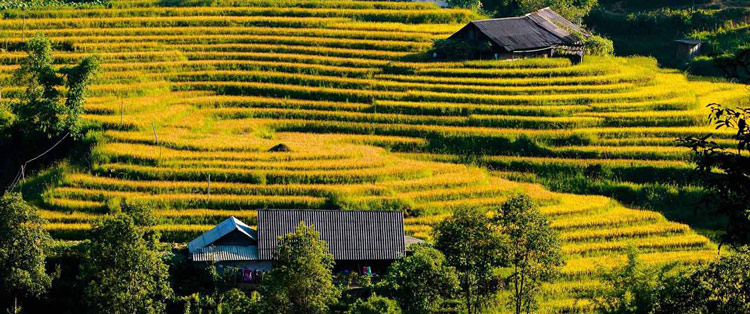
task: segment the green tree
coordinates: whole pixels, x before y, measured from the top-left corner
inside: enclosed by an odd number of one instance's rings
[[[737,142],[736,151],[722,147],[711,139],[712,133],[701,137],[688,137],[679,140],[683,146],[691,147],[693,154],[693,161],[696,165],[696,171],[701,174],[704,182],[704,187],[708,190],[703,202],[718,213],[728,218],[719,248],[724,244],[729,244],[735,247],[750,244],[750,157],[742,154],[746,152],[750,153],[750,108],[730,108],[717,103],[708,104],[711,111],[709,121],[715,125],[716,129],[727,129],[735,132],[734,138]],[[732,57],[716,59],[717,66],[723,70],[728,78],[750,85],[750,49],[743,51]]]
[[[608,284],[608,288],[603,291],[602,295],[595,298],[595,307],[597,312],[607,314],[647,314],[652,312],[656,305],[659,299],[658,292],[661,287],[660,285],[661,279],[656,270],[654,269],[642,266],[638,259],[638,251],[636,247],[632,245],[628,247],[626,264],[604,275],[603,281]]]
[[[401,308],[405,313],[412,314],[434,313],[442,307],[445,300],[452,297],[458,288],[458,282],[455,269],[447,264],[445,256],[439,251],[433,248],[422,245],[412,245],[413,254],[400,259],[390,266],[386,275],[382,282],[378,283],[378,289],[398,301]]]
[[[750,313],[750,270],[750,251],[747,247],[739,248],[736,254],[721,257],[711,262],[688,267],[678,268],[673,264],[658,268],[645,267],[638,262],[636,249],[632,247],[628,249],[628,263],[604,276],[604,280],[609,286],[603,294],[595,298],[595,308],[598,313],[627,313],[672,314],[676,313],[697,314],[715,314]]]
[[[352,303],[345,314],[401,314],[402,312],[396,301],[391,299],[374,294],[365,300],[359,299],[353,305]]]
[[[492,12],[499,17],[516,16],[525,14],[547,7],[549,7],[567,19],[575,23],[581,23],[583,17],[587,15],[592,9],[598,5],[598,0],[483,0],[482,7],[487,11]]]
[[[661,314],[683,313],[712,314],[750,313],[750,251],[748,247],[738,248],[738,253],[727,256],[723,256],[717,260],[707,264],[702,264],[687,272],[670,280],[664,280],[665,284],[656,297],[659,301],[654,313]]]
[[[433,230],[436,248],[445,254],[449,266],[454,266],[459,273],[460,285],[464,300],[464,304],[468,313],[477,313],[490,300],[494,297],[497,291],[501,288],[493,271],[501,266],[507,250],[507,238],[500,233],[486,213],[475,210],[458,210],[454,214],[437,225]]]
[[[51,286],[52,279],[45,271],[45,259],[51,238],[42,226],[42,220],[33,208],[24,201],[19,193],[5,193],[0,200],[0,291],[13,302],[9,313],[19,314],[21,309],[18,299],[34,298],[42,296]]]
[[[518,195],[512,197],[503,204],[495,218],[497,223],[509,238],[509,242],[507,255],[511,273],[508,279],[512,289],[512,299],[510,305],[516,313],[530,313],[535,310],[537,305],[536,298],[542,282],[553,280],[557,273],[557,269],[562,263],[559,239],[556,232],[551,228],[548,221],[541,213],[528,196],[524,195]]]
[[[335,303],[340,295],[340,291],[335,287],[332,281],[333,256],[328,252],[327,244],[319,238],[319,234],[312,225],[307,227],[304,222],[300,222],[295,231],[280,238],[280,242],[273,256],[273,268],[263,280],[260,291],[261,297],[261,310],[266,313],[290,314],[295,313],[307,314],[326,313],[330,305]]]
[[[711,109],[710,120],[718,129],[728,129],[736,131],[735,136],[737,147],[736,151],[724,148],[711,140],[711,134],[700,138],[691,137],[682,140],[683,145],[690,147],[693,151],[693,161],[696,165],[696,169],[703,177],[708,192],[704,201],[716,208],[718,213],[724,215],[728,218],[724,233],[721,239],[721,244],[742,245],[750,243],[750,220],[747,215],[750,211],[750,157],[743,155],[743,152],[750,152],[750,127],[748,123],[750,119],[750,108],[744,108],[732,109],[715,103],[708,105]]]
[[[14,74],[16,81],[26,87],[24,92],[19,101],[13,104],[13,112],[16,117],[16,128],[32,140],[41,135],[48,138],[56,137],[68,132],[74,137],[80,136],[80,116],[82,112],[87,87],[99,68],[99,58],[94,56],[84,58],[78,65],[61,69],[61,76],[56,72],[52,65],[52,48],[50,40],[42,34],[36,34],[28,43],[28,57],[22,61],[21,66]],[[63,94],[60,89],[64,84],[68,91]],[[61,101],[63,96],[67,99]]]
[[[138,227],[130,216],[123,214],[117,214],[94,224],[91,234],[91,241],[81,272],[81,281],[85,284],[84,297],[90,313],[137,313],[141,314],[162,313],[166,310],[166,303],[173,295],[168,279],[168,267],[163,260],[165,252],[158,240],[158,234],[146,232],[142,227]]]

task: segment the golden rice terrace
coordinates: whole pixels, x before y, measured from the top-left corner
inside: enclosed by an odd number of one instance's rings
[[[541,308],[548,313],[588,307],[587,297],[600,287],[596,274],[625,260],[624,248],[631,242],[643,251],[642,259],[647,263],[692,262],[716,257],[716,246],[681,223],[670,222],[657,212],[625,208],[607,197],[552,193],[539,185],[513,182],[500,177],[508,172],[492,172],[460,163],[470,153],[507,171],[533,171],[550,167],[583,167],[596,164],[661,174],[689,170],[688,149],[676,146],[675,138],[715,131],[705,123],[704,105],[710,102],[735,102],[745,93],[744,87],[724,83],[690,82],[681,74],[658,69],[654,61],[646,58],[588,58],[577,66],[565,59],[447,62],[419,58],[437,38],[445,38],[473,17],[469,11],[442,9],[426,3],[319,0],[214,0],[211,6],[171,7],[158,0],[113,0],[112,8],[5,11],[0,28],[9,44],[19,43],[35,32],[47,34],[56,45],[55,60],[57,65],[71,64],[88,55],[99,54],[104,63],[86,106],[85,121],[102,127],[102,135],[91,170],[77,170],[44,194],[43,214],[54,237],[67,240],[83,239],[93,220],[106,213],[108,201],[125,198],[150,202],[157,207],[158,227],[168,241],[184,242],[231,215],[253,224],[257,208],[404,210],[408,234],[429,239],[430,228],[456,208],[494,208],[512,193],[525,192],[535,198],[561,235],[566,260],[563,279],[546,287]],[[0,53],[0,80],[7,83],[25,52]],[[3,84],[2,96],[16,97],[21,87]],[[731,133],[719,133],[719,142],[730,143]],[[291,151],[268,151],[283,142]]]

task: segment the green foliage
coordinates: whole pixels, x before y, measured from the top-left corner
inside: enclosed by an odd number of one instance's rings
[[[350,306],[346,313],[347,314],[401,314],[402,312],[396,301],[391,299],[374,294],[365,300],[360,299]]]
[[[740,248],[736,254],[721,257],[714,261],[694,266],[690,269],[675,269],[675,265],[671,264],[658,269],[643,266],[638,260],[637,251],[632,245],[628,250],[628,262],[605,276],[604,281],[610,286],[595,298],[595,307],[598,313],[669,314],[679,313],[714,314],[749,313],[750,305],[747,301],[750,296],[750,250],[746,247]]]
[[[614,56],[614,46],[612,41],[604,37],[596,35],[593,35],[585,40],[585,44],[586,54],[590,55],[599,56]]]
[[[254,313],[256,308],[257,291],[253,297],[249,297],[244,292],[238,289],[232,289],[224,292],[218,292],[208,295],[197,293],[182,298],[184,305],[184,314],[241,314]]]
[[[466,9],[475,10],[479,9],[482,5],[482,2],[479,0],[447,0],[448,5],[452,7],[464,8]]]
[[[541,283],[551,281],[558,273],[558,268],[562,263],[562,257],[560,251],[560,242],[557,234],[550,226],[546,218],[526,195],[518,195],[512,197],[502,205],[495,221],[510,240],[507,249],[508,262],[512,272],[508,278],[513,293],[513,297],[509,305],[514,309],[515,313],[531,313],[537,309],[536,295],[540,292]]]
[[[713,262],[699,266],[694,270],[665,282],[665,286],[658,294],[659,303],[658,308],[653,312],[659,314],[678,313],[710,313],[717,314],[746,313],[750,312],[750,260],[750,251],[747,247],[743,247],[735,254],[724,256]]]
[[[106,218],[95,224],[91,232],[91,241],[86,258],[81,270],[80,280],[86,284],[84,295],[89,312],[96,313],[164,313],[166,308],[166,301],[171,298],[172,292],[168,279],[168,266],[162,261],[165,253],[158,242],[158,235],[146,232],[135,224],[132,217],[123,214],[119,214]]]
[[[516,16],[525,14],[547,7],[549,7],[567,19],[576,23],[580,23],[584,17],[598,4],[598,0],[486,0],[482,3],[484,9],[494,13],[498,17]]]
[[[71,67],[63,67],[60,71],[66,78],[65,83],[67,90],[67,98],[65,102],[66,111],[62,123],[73,135],[77,135],[81,134],[81,129],[80,116],[83,111],[83,107],[85,100],[86,89],[99,70],[100,59],[95,56],[90,56],[83,59],[78,65]]]
[[[258,295],[257,291],[253,291],[250,296],[238,289],[234,288],[236,286],[233,281],[233,273],[225,273],[223,276],[219,274],[214,264],[208,264],[200,274],[210,276],[210,283],[197,278],[194,270],[189,278],[190,282],[195,284],[202,288],[210,287],[210,291],[206,293],[197,292],[185,297],[180,298],[184,305],[184,313],[189,314],[193,313],[198,314],[232,314],[253,313],[257,312],[257,307]],[[189,263],[186,260],[182,263]]]
[[[21,101],[15,104],[14,110],[18,120],[18,127],[29,132],[34,132],[51,137],[59,135],[63,127],[59,118],[64,114],[65,109],[59,102],[60,93],[58,88],[63,82],[52,67],[52,50],[50,41],[45,35],[37,34],[28,43],[29,56],[24,60],[15,74],[17,81],[27,87]]]
[[[73,137],[79,137],[81,133],[80,115],[83,111],[86,89],[99,67],[99,59],[95,57],[84,58],[78,65],[61,69],[62,76],[58,76],[52,65],[52,48],[50,40],[42,34],[36,34],[28,43],[29,54],[15,73],[15,80],[26,87],[19,102],[14,103],[13,112],[17,118],[15,123],[17,129],[23,130],[23,134],[31,139],[41,136],[51,138],[70,132]],[[64,84],[68,91],[63,95],[59,88]],[[60,101],[63,96],[67,97],[64,103]]]
[[[750,48],[747,48],[730,57],[724,57],[716,59],[717,66],[723,71],[726,77],[744,84],[750,84]]]
[[[8,313],[19,313],[20,309],[16,299],[37,298],[41,296],[50,288],[52,279],[45,271],[45,258],[51,239],[42,226],[42,220],[37,214],[34,208],[27,204],[22,198],[20,194],[12,193],[5,193],[0,200],[0,293],[13,301],[13,309]]]
[[[326,313],[330,305],[334,304],[340,295],[340,291],[333,285],[332,279],[333,257],[328,251],[326,242],[319,240],[319,232],[315,230],[314,226],[307,226],[301,221],[294,233],[288,234],[282,237],[273,258],[273,268],[264,279],[261,286],[261,310],[265,313],[289,314],[294,313]]]
[[[595,299],[595,307],[599,313],[608,314],[624,314],[628,313],[637,314],[649,314],[659,301],[660,277],[658,273],[653,269],[642,266],[638,259],[638,251],[636,247],[632,245],[628,247],[627,255],[628,259],[625,265],[604,276],[604,281],[608,283],[609,289],[604,291],[603,295]]]
[[[711,112],[709,119],[718,129],[724,128],[736,130],[735,138],[737,142],[736,151],[722,148],[715,142],[710,139],[710,134],[699,138],[691,137],[680,140],[683,145],[691,148],[694,153],[693,160],[696,165],[696,170],[705,177],[705,185],[711,192],[704,201],[715,204],[718,212],[728,217],[725,233],[722,237],[722,243],[745,245],[750,243],[750,219],[747,214],[750,210],[750,157],[744,156],[742,152],[750,152],[750,127],[748,123],[750,119],[750,108],[743,108],[733,109],[717,104],[710,104]]]
[[[489,54],[492,52],[491,47],[491,43],[456,39],[437,39],[433,45],[433,50],[440,58],[462,60],[469,59]]]
[[[118,198],[114,198],[107,201],[107,209],[109,214],[117,214],[122,213],[127,215],[133,219],[134,223],[138,226],[155,226],[157,221],[152,214],[154,208],[145,202]]]
[[[493,274],[493,270],[502,265],[507,239],[494,228],[491,219],[483,212],[471,209],[472,210],[458,210],[454,214],[437,225],[434,229],[435,246],[446,255],[448,264],[456,268],[459,273],[460,284],[463,294],[465,307],[469,313],[476,313],[491,299],[500,288],[498,281]]]
[[[747,47],[747,20],[750,8],[738,6],[719,9],[710,9],[706,7],[692,9],[674,5],[670,7],[664,5],[664,1],[621,1],[604,3],[602,8],[593,10],[586,18],[585,24],[614,40],[616,53],[620,55],[646,55],[658,58],[660,64],[678,67],[687,67],[694,74],[720,76],[719,69],[705,60],[712,61],[726,54],[734,54]],[[687,38],[699,39],[708,41],[701,47],[701,56],[688,64],[675,56],[676,47],[673,40]],[[637,5],[638,2],[649,3],[645,6]],[[689,5],[697,4],[704,1],[697,1]],[[683,0],[671,1],[669,3],[676,3]],[[625,10],[624,14],[620,11]]]
[[[398,260],[390,267],[383,281],[378,284],[378,288],[383,293],[397,300],[404,313],[412,314],[431,313],[435,312],[442,308],[445,300],[452,297],[459,286],[455,268],[448,265],[445,256],[439,251],[430,247],[419,245],[412,245],[413,254]]]
[[[15,116],[8,105],[6,103],[0,102],[0,144],[8,140],[10,136],[10,131],[15,122]]]

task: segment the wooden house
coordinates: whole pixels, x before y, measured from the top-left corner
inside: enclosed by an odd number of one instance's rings
[[[403,224],[403,213],[394,211],[350,211],[328,210],[258,210],[257,231],[232,216],[187,244],[193,262],[214,262],[220,272],[228,268],[256,271],[267,271],[273,267],[273,254],[279,243],[279,238],[294,231],[300,222],[314,226],[320,233],[320,238],[326,242],[335,261],[335,271],[344,272],[382,272],[395,260],[405,255],[407,243],[419,243],[419,239],[405,236]]]
[[[489,42],[492,52],[492,56],[481,56],[502,59],[511,59],[531,57],[545,57],[562,56],[571,57],[576,62],[582,61],[585,52],[584,39],[590,36],[588,32],[558,14],[549,8],[545,8],[519,17],[500,18],[472,21],[448,38],[481,43]]]

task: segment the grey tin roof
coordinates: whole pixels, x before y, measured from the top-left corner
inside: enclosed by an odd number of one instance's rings
[[[234,217],[230,217],[217,225],[213,228],[190,242],[189,241],[188,248],[191,254],[192,253],[201,248],[207,247],[221,238],[234,231],[238,231],[252,239],[257,241],[257,232],[250,227]]]
[[[258,210],[258,255],[261,260],[270,260],[277,245],[279,237],[295,231],[300,221],[314,225],[321,235],[321,239],[327,242],[329,249],[335,260],[392,260],[401,257],[405,251],[405,244],[403,222],[403,216],[402,212],[382,211],[349,211],[327,210]]]
[[[533,50],[558,46],[565,46],[582,45],[581,40],[573,33],[577,32],[584,36],[589,36],[589,33],[561,16],[549,8],[545,8],[524,16],[481,20],[473,21],[450,38],[458,37],[468,27],[475,27],[492,41],[496,45],[508,51],[516,51]]]

